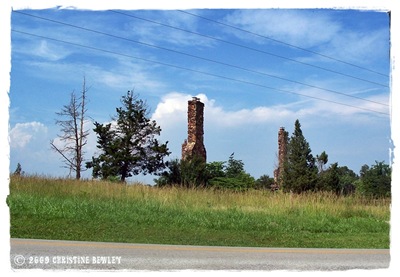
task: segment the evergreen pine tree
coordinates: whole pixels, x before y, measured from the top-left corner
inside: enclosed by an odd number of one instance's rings
[[[286,161],[284,162],[283,185],[283,191],[291,191],[296,193],[300,193],[306,191],[313,190],[315,187],[317,176],[317,168],[315,164],[315,159],[312,154],[309,144],[306,140],[302,132],[299,120],[295,120],[295,129],[288,143]]]
[[[148,118],[147,105],[130,91],[122,98],[121,102],[123,106],[116,109],[117,117],[113,119],[115,123],[103,125],[96,122],[94,130],[97,134],[98,140],[98,148],[102,151],[98,157],[93,157],[91,162],[86,163],[88,168],[93,168],[93,177],[105,179],[118,177],[123,183],[128,177],[139,174],[156,173],[165,168],[164,157],[170,154],[167,147],[167,143],[163,144],[159,143],[155,136],[160,135],[161,129],[156,123]]]

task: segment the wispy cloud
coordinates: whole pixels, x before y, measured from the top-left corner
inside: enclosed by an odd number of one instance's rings
[[[75,84],[80,80],[82,80],[82,76],[87,76],[88,78],[89,85],[95,85],[98,87],[104,87],[120,90],[128,90],[136,87],[154,94],[166,86],[159,77],[155,77],[152,71],[154,68],[148,65],[142,63],[138,63],[125,59],[115,59],[115,64],[112,68],[102,67],[98,65],[87,63],[83,63],[80,61],[66,61],[62,63],[56,63],[53,61],[22,61],[26,66],[24,70],[28,70],[31,75],[50,80],[68,82]],[[52,71],[51,75],[47,74]]]
[[[209,39],[199,36],[190,32],[198,32],[198,20],[194,17],[177,12],[169,11],[168,12],[159,10],[161,11],[150,11],[131,13],[133,12],[123,12],[137,17],[131,19],[128,24],[125,25],[125,30],[133,35],[131,36],[137,38],[144,42],[157,44],[163,47],[166,43],[177,46],[206,47],[214,46],[215,42]],[[183,30],[188,30],[189,32],[181,31]]]
[[[382,59],[388,59],[389,55],[389,33],[385,30],[375,30],[377,31],[359,32],[355,32],[343,31],[332,39],[329,45],[322,48],[322,49],[326,55],[335,57],[339,59],[344,59],[349,62],[354,62],[361,65],[370,63]]]
[[[350,29],[343,25],[331,14],[324,13],[317,10],[310,11],[302,10],[269,9],[265,10],[241,10],[233,12],[225,17],[225,22],[245,30],[289,44],[322,53],[327,56],[331,56],[337,59],[343,59],[349,62],[354,62],[364,64],[370,63],[372,59],[386,59],[389,54],[389,33],[387,29],[376,30],[354,29]],[[233,32],[239,37],[245,40],[253,40],[261,44],[273,43],[272,41],[258,36],[238,31]],[[313,59],[321,59],[321,56],[313,56]]]
[[[225,22],[238,27],[249,31],[255,33],[288,43],[304,47],[310,47],[330,41],[336,35],[340,29],[340,25],[328,16],[321,14],[317,14],[311,11],[284,10],[269,9],[265,10],[240,10],[232,13],[225,17]],[[268,41],[259,37],[249,35],[243,36],[243,33],[239,32],[237,34],[243,38],[252,39],[261,43],[265,43]]]
[[[205,139],[210,160],[227,158],[232,151],[241,151],[239,159],[246,157],[246,164],[259,171],[273,165],[276,148],[276,136],[280,125],[292,130],[294,120],[299,118],[310,139],[321,144],[319,148],[324,149],[325,145],[338,147],[343,152],[342,144],[354,133],[353,142],[345,148],[349,161],[366,160],[362,157],[354,155],[352,148],[359,147],[361,155],[373,155],[362,150],[371,148],[378,149],[377,142],[367,144],[364,138],[372,136],[360,134],[365,130],[382,135],[389,121],[387,115],[378,115],[355,107],[388,112],[389,108],[375,103],[352,98],[307,86],[307,84],[351,94],[378,102],[389,103],[389,88],[375,85],[280,59],[224,43],[220,43],[166,27],[106,11],[98,12],[84,10],[55,10],[29,11],[37,15],[127,38],[147,42],[213,60],[242,67],[248,71],[186,56],[91,32],[22,15],[13,14],[13,27],[40,35],[108,50],[108,53],[12,32],[13,64],[11,98],[11,121],[14,125],[11,136],[13,162],[25,161],[36,167],[37,161],[50,163],[48,156],[50,139],[54,139],[58,128],[51,125],[50,120],[63,104],[68,102],[68,92],[81,89],[83,75],[89,88],[89,114],[97,122],[105,122],[118,104],[121,93],[133,89],[151,105],[152,116],[162,128],[161,140],[168,141],[176,156],[180,156],[181,144],[187,135],[187,101],[197,95],[205,104]],[[334,57],[362,63],[373,63],[372,67],[381,70],[388,67],[388,30],[385,26],[385,16],[376,16],[380,21],[370,20],[369,15],[358,14],[359,18],[352,18],[353,13],[315,10],[196,10],[198,14],[289,43],[319,51]],[[177,11],[147,10],[134,10],[126,12],[178,27],[215,36],[254,48],[274,51],[280,55],[312,63],[370,80],[370,75],[327,61],[287,47],[224,27]],[[87,149],[88,154],[95,151],[95,136],[91,134],[91,149]],[[386,84],[390,78],[377,76],[372,80]],[[51,166],[59,167],[57,152]],[[153,60],[160,63],[145,62],[141,59]],[[333,102],[341,102],[350,106],[337,105]],[[264,76],[251,71],[265,72]],[[331,102],[322,101],[315,98],[323,98]],[[162,62],[176,67],[163,66]],[[32,131],[41,129],[48,133]],[[279,78],[267,77],[267,73]],[[297,94],[305,94],[311,97],[303,97]],[[326,137],[322,142],[321,133]],[[219,79],[216,75],[226,76]]]
[[[52,47],[51,48],[47,42],[48,41],[41,41],[39,46],[31,52],[35,53],[34,54],[44,58],[52,61],[56,61],[61,59],[68,55],[64,48],[59,51],[59,50]]]
[[[52,62],[61,60],[67,57],[74,52],[69,48],[67,48],[59,44],[56,44],[42,39],[34,41],[28,40],[21,42],[16,40],[12,41],[13,50],[14,54],[28,56],[32,59],[34,58],[39,59],[45,61],[52,61]]]

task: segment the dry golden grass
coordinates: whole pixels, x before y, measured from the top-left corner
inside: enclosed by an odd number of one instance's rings
[[[389,216],[390,198],[371,199],[357,195],[347,196],[338,196],[334,194],[325,192],[296,194],[258,190],[252,190],[245,192],[238,192],[207,189],[190,189],[175,187],[166,187],[160,188],[143,185],[139,183],[128,185],[104,181],[90,180],[58,179],[38,177],[34,176],[28,177],[20,177],[12,176],[11,181],[11,187],[21,191],[33,194],[80,196],[86,196],[90,198],[113,199],[129,199],[133,201],[156,201],[164,206],[195,209],[209,208],[217,210],[235,209],[254,212],[264,212],[270,214],[281,214],[296,210],[311,214],[324,213],[338,216],[347,214],[362,213],[367,213],[373,216],[384,217]]]
[[[34,176],[23,177],[11,176],[10,194],[7,200],[10,208],[12,237],[54,239],[182,244],[287,247],[326,247],[389,248],[390,199],[369,199],[354,195],[346,197],[325,193],[315,193],[293,194],[260,190],[252,190],[245,192],[238,192],[207,189],[188,189],[175,187],[159,188],[135,184],[127,185],[101,181],[45,178]]]

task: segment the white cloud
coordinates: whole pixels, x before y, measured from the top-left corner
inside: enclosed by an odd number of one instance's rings
[[[131,60],[120,58],[118,60],[118,66],[115,66],[112,71],[108,71],[100,68],[95,69],[89,73],[93,76],[99,76],[98,81],[110,87],[121,89],[125,89],[140,88],[141,91],[151,91],[153,92],[162,89],[165,85],[159,81],[151,71],[157,67],[148,63],[143,63]]]
[[[246,169],[249,169],[255,177],[269,171],[268,160],[273,167],[275,156],[275,133],[270,133],[278,130],[279,125],[286,125],[289,121],[291,125],[294,114],[290,109],[291,105],[285,106],[285,105],[269,107],[261,106],[250,109],[229,110],[214,99],[210,99],[204,94],[190,95],[186,93],[173,92],[164,96],[153,113],[152,117],[162,129],[161,136],[161,140],[169,142],[168,146],[171,152],[170,158],[180,158],[181,152],[181,146],[183,142],[187,137],[187,102],[194,96],[198,97],[205,105],[204,118],[205,144],[207,151],[207,158],[209,161],[222,160],[226,160],[233,151],[237,154],[237,159],[242,159],[246,164]],[[260,145],[260,140],[263,141]]]
[[[164,124],[169,125],[170,123],[174,123],[178,121],[186,121],[187,102],[192,96],[185,94],[176,92],[172,92],[163,97],[161,101],[157,106],[155,111],[153,114],[152,118],[158,122],[162,121]]]
[[[201,47],[208,47],[215,44],[212,40],[196,35],[190,32],[197,32],[198,26],[197,18],[179,12],[163,11],[148,11],[144,13],[134,14],[137,17],[145,19],[144,21],[137,18],[127,25],[127,31],[139,37],[141,41],[158,44],[165,44],[166,43],[180,46]],[[188,30],[189,32],[181,31],[183,30]],[[166,26],[171,26],[171,28]]]
[[[68,51],[63,47],[58,46],[51,44],[44,40],[42,40],[39,45],[37,45],[35,50],[32,52],[39,56],[43,58],[47,59],[51,61],[57,61],[62,59],[69,55],[70,51]]]
[[[145,91],[155,93],[164,88],[165,84],[155,78],[153,73],[150,72],[151,68],[147,65],[135,63],[132,61],[128,61],[121,59],[117,60],[118,64],[111,70],[108,68],[103,68],[97,65],[93,64],[77,62],[70,62],[58,63],[43,61],[25,62],[31,75],[54,81],[63,81],[67,78],[73,82],[76,80],[82,80],[82,76],[87,76],[87,83],[91,86],[95,86],[102,87],[106,86],[109,88],[120,90],[126,90],[136,88],[140,88],[141,91]],[[54,73],[48,76],[48,72]]]
[[[365,64],[380,59],[388,59],[389,53],[389,39],[387,30],[377,30],[379,31],[359,32],[341,32],[340,35],[333,37],[328,49],[324,49],[325,55],[332,56],[338,59],[344,59],[349,62],[361,63]]]
[[[42,134],[46,134],[48,129],[45,125],[39,122],[28,122],[26,123],[18,123],[11,129],[9,133],[10,139],[10,144],[11,148],[23,148],[29,143],[37,136]]]
[[[308,105],[305,105],[296,112],[304,116],[305,115],[322,117],[330,119],[334,117],[338,120],[345,120],[358,121],[363,122],[365,118],[382,117],[387,117],[390,111],[388,106],[390,97],[388,93],[375,94],[371,96],[355,95],[358,93],[348,94],[360,98],[351,98],[326,92],[316,89],[304,89],[297,91],[301,94],[317,98],[317,99],[310,101]]]
[[[323,14],[313,13],[312,11],[276,9],[269,9],[265,10],[239,10],[232,13],[224,19],[228,24],[237,26],[248,31],[299,46],[305,47],[309,47],[321,44],[327,42],[336,35],[340,29],[340,25],[329,17]],[[265,39],[259,41],[259,37],[246,34],[246,38],[258,39],[257,41],[265,43]],[[242,37],[243,33],[236,33]]]
[[[217,104],[215,100],[209,98],[204,94],[195,95],[205,104],[204,118],[205,116],[205,122],[208,126],[219,127],[223,126],[229,128],[255,124],[263,122],[274,122],[278,116],[280,119],[291,117],[294,113],[282,105],[270,107],[261,106],[250,109],[242,109],[235,111],[227,111],[224,107]],[[187,102],[191,99],[193,95],[176,92],[165,95],[158,105],[152,117],[154,119],[162,126],[180,125],[186,121],[187,106]]]
[[[209,99],[205,94],[199,94],[197,95],[205,105],[205,125],[218,128],[234,128],[246,125],[255,125],[261,123],[273,123],[279,118],[280,122],[294,119],[298,117],[308,116],[310,117],[317,116],[320,118],[332,118],[332,116],[343,116],[344,121],[350,117],[357,114],[371,114],[371,110],[385,113],[389,113],[389,108],[376,103],[359,100],[355,99],[347,101],[348,106],[336,104],[333,102],[341,102],[338,98],[328,93],[321,95],[321,91],[314,89],[299,91],[302,94],[329,100],[325,101],[310,99],[306,101],[303,100],[296,103],[291,103],[287,105],[263,106],[255,107],[251,109],[241,109],[233,111],[227,110],[213,99]],[[158,105],[152,117],[162,126],[181,125],[185,126],[187,109],[187,101],[191,99],[192,95],[176,92],[165,95]],[[388,95],[376,95],[364,99],[381,103],[389,103]],[[351,118],[352,122],[357,118]],[[359,119],[363,120],[361,116]]]
[[[14,53],[19,54],[25,55],[30,57],[35,56],[40,58],[44,60],[50,61],[52,62],[61,60],[68,56],[72,53],[71,49],[68,49],[59,44],[52,43],[46,40],[34,41],[24,40],[23,43],[14,40],[12,45]]]
[[[387,59],[389,52],[389,34],[386,28],[378,30],[359,30],[355,29],[351,31],[341,24],[338,19],[323,12],[317,11],[301,10],[269,9],[261,10],[239,10],[232,13],[225,17],[225,21],[229,24],[251,32],[296,46],[304,48],[316,47],[317,51],[326,55],[358,64],[362,63],[364,64],[381,59]],[[259,43],[267,43],[272,41],[257,36],[235,30],[235,34],[242,39],[253,40]],[[318,58],[314,56],[313,59]]]

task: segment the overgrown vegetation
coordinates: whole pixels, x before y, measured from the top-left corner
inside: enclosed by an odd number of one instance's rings
[[[157,187],[174,186],[192,188],[197,188],[230,189],[233,191],[243,191],[251,189],[255,189],[270,190],[275,183],[274,179],[265,174],[256,179],[249,174],[244,169],[244,163],[240,160],[236,160],[232,154],[229,158],[228,162],[218,162],[204,163],[199,159],[194,159],[187,161],[182,161],[177,159],[167,162],[167,170],[158,178],[154,180]],[[340,166],[336,163],[331,164],[329,168],[317,172],[315,167],[308,175],[310,178],[310,184],[303,180],[306,178],[296,178],[294,173],[292,179],[282,179],[286,181],[281,189],[285,193],[324,192],[333,193],[337,195],[353,195],[373,197],[390,197],[391,193],[391,167],[385,163],[376,161],[375,165],[364,165],[360,171],[360,176],[346,166]],[[294,187],[290,186],[291,182],[298,185]]]
[[[10,209],[11,221],[10,237],[65,240],[108,241],[123,242],[174,244],[250,246],[286,247],[370,248],[389,248],[390,198],[371,198],[355,195],[345,197],[326,192],[294,194],[251,189],[240,192],[217,189],[192,189],[173,187],[151,187],[138,184],[132,185],[94,180],[89,181],[66,179],[57,179],[12,175],[10,183],[10,194],[7,200]]]
[[[243,191],[251,189],[273,189],[278,187],[285,193],[327,192],[339,195],[349,195],[354,194],[371,197],[391,197],[391,167],[382,161],[370,166],[363,165],[358,175],[346,166],[341,166],[336,162],[325,168],[328,161],[328,154],[324,151],[319,155],[313,156],[310,146],[302,132],[300,122],[296,119],[294,131],[291,137],[287,137],[287,151],[281,176],[276,180],[265,174],[256,179],[245,171],[243,161],[235,158],[233,152],[227,161],[217,161],[206,163],[199,157],[194,157],[189,160],[180,160],[176,159],[166,163],[167,168],[155,182],[158,187],[171,186],[176,186],[192,188],[204,187],[216,189],[230,189],[234,191]]]
[[[65,240],[111,241],[121,242],[211,245],[286,247],[369,248],[389,248],[389,232],[391,176],[391,168],[382,161],[370,166],[364,165],[358,175],[348,168],[333,162],[327,169],[328,155],[325,151],[315,157],[301,129],[300,121],[296,120],[292,137],[286,136],[287,146],[281,175],[277,181],[266,174],[257,179],[245,171],[244,163],[231,154],[227,161],[214,161],[207,164],[203,158],[194,156],[189,159],[164,162],[164,158],[170,154],[166,144],[160,144],[155,136],[160,135],[161,128],[153,121],[149,119],[146,104],[131,92],[122,97],[122,107],[116,109],[117,115],[110,124],[94,123],[98,141],[99,155],[87,163],[87,168],[92,168],[94,180],[80,180],[82,156],[86,133],[83,129],[84,104],[79,104],[72,94],[71,104],[62,112],[73,110],[67,115],[81,124],[69,129],[64,133],[81,129],[81,136],[76,137],[76,155],[72,160],[79,160],[74,168],[77,180],[44,178],[25,175],[20,164],[11,176],[10,191],[7,201],[10,208],[12,237]],[[125,179],[140,173],[161,173],[153,187],[140,184],[128,185]],[[74,120],[62,121],[61,127],[69,127]],[[279,192],[270,190],[279,187]]]
[[[157,187],[174,186],[190,188],[197,188],[230,189],[236,191],[245,191],[251,189],[280,189],[285,192],[297,193],[325,191],[341,195],[346,195],[356,193],[372,197],[390,196],[391,190],[391,168],[383,162],[378,162],[370,167],[365,164],[360,171],[360,176],[345,166],[340,166],[337,162],[332,164],[326,169],[328,161],[328,155],[325,151],[314,157],[310,146],[303,134],[299,120],[295,121],[293,135],[289,138],[289,133],[285,131],[285,150],[282,167],[278,171],[280,176],[274,176],[276,180],[265,174],[256,179],[245,171],[243,160],[236,159],[233,152],[227,161],[215,161],[208,163],[200,157],[194,156],[184,160],[177,159],[165,162],[164,160],[170,153],[167,146],[168,142],[161,144],[155,137],[160,135],[161,129],[154,120],[149,119],[147,104],[130,90],[121,99],[122,107],[116,108],[117,115],[112,118],[112,123],[104,124],[94,122],[94,131],[97,135],[97,147],[100,151],[97,156],[93,156],[90,162],[86,162],[86,169],[92,169],[92,177],[104,180],[125,182],[127,178],[140,174],[155,174],[161,176],[154,180]],[[65,106],[58,114],[68,118],[57,122],[62,128],[63,134],[60,139],[67,141],[67,148],[58,148],[52,143],[53,148],[57,150],[65,159],[70,168],[76,172],[76,179],[80,179],[81,165],[88,132],[82,128],[86,115],[86,88],[84,80],[81,99],[77,100],[72,92],[70,104]],[[19,164],[16,173],[21,174],[21,165]],[[71,159],[66,153],[71,154]]]

